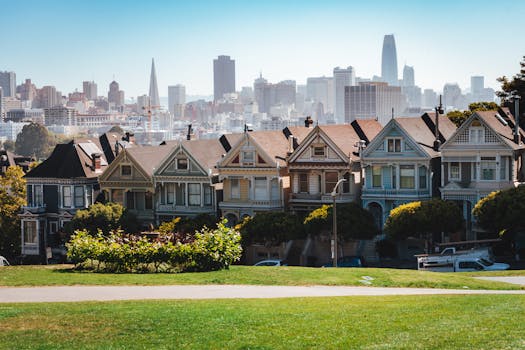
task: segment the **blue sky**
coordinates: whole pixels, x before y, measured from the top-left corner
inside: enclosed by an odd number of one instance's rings
[[[188,94],[213,94],[212,59],[221,54],[229,55],[236,60],[236,87],[251,86],[260,71],[271,83],[292,78],[302,85],[309,76],[331,76],[333,67],[352,65],[361,78],[380,74],[382,41],[385,34],[395,34],[400,75],[404,64],[414,66],[416,83],[421,87],[441,90],[445,82],[457,82],[462,89],[468,88],[471,75],[485,75],[485,85],[497,88],[497,76],[516,74],[525,51],[524,29],[520,18],[525,12],[525,1],[518,0],[364,1],[309,0],[219,1],[112,1],[107,0],[27,1],[0,0],[0,70],[16,71],[18,83],[29,77],[39,86],[54,85],[64,93],[82,88],[82,80],[96,80],[100,94],[106,94],[109,83],[115,78],[126,93],[126,98],[148,93],[151,58],[155,58],[161,97],[167,95],[167,85],[185,84]]]

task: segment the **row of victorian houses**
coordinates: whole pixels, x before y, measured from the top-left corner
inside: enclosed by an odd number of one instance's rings
[[[374,120],[359,120],[343,125],[318,125],[314,127],[290,127],[280,131],[258,131],[224,135],[217,140],[197,140],[167,141],[157,146],[141,147],[134,143],[131,135],[104,134],[99,138],[80,139],[57,146],[49,158],[27,173],[27,205],[20,214],[21,226],[22,254],[53,257],[59,255],[60,230],[72,218],[77,210],[86,208],[97,200],[117,202],[134,212],[146,227],[181,216],[193,216],[203,213],[225,217],[232,224],[263,211],[291,211],[302,215],[332,201],[331,193],[339,179],[346,179],[338,189],[337,203],[357,201],[374,214],[378,227],[382,227],[392,208],[404,203],[438,197],[456,201],[463,211],[466,222],[466,232],[452,240],[476,239],[477,229],[470,213],[476,202],[491,192],[519,185],[524,179],[523,159],[525,135],[515,125],[514,118],[506,108],[496,111],[476,112],[458,128],[445,116],[427,113],[417,118],[393,118],[384,127]]]

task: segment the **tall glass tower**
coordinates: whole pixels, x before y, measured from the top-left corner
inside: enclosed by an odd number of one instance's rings
[[[392,34],[390,35],[385,35],[384,37],[382,53],[382,65],[381,76],[383,81],[388,83],[389,85],[396,86],[398,85],[398,76],[397,55],[395,42],[394,35]]]
[[[152,62],[150,80],[149,94],[150,102],[152,106],[159,106],[160,104],[160,100],[158,91],[158,87],[154,60],[152,57]]]

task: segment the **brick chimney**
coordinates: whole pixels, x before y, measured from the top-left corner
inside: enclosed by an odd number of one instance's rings
[[[92,162],[92,169],[97,173],[102,172],[101,167],[101,154],[99,153],[93,153],[91,154]]]

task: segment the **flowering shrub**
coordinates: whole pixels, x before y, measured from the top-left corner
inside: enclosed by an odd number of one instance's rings
[[[152,241],[142,236],[128,235],[119,230],[110,232],[109,236],[103,236],[101,232],[96,236],[92,236],[85,230],[77,230],[66,245],[68,249],[68,258],[78,268],[84,268],[107,272],[153,272],[206,271],[217,270],[227,268],[234,262],[240,259],[242,251],[239,231],[226,227],[224,221],[218,223],[216,229],[209,229],[205,227],[192,237],[173,234],[163,234]]]

